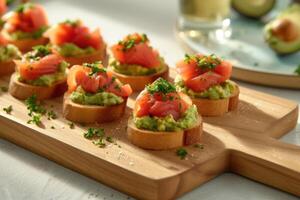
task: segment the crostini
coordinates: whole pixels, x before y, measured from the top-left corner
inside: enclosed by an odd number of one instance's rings
[[[11,77],[9,87],[9,93],[16,98],[21,99],[26,99],[32,95],[36,95],[37,99],[41,100],[62,95],[66,91],[67,87],[66,82],[67,75],[66,70],[68,65],[60,55],[54,54],[50,48],[46,46],[35,46],[33,50],[23,55],[20,60],[15,60],[16,67],[16,71]]]
[[[14,11],[10,12],[3,16],[3,20],[5,23],[2,32],[3,34],[10,44],[16,45],[21,52],[25,53],[31,50],[33,46],[48,44],[48,38],[43,37],[43,33],[47,30],[48,26],[48,20],[45,12],[42,6],[38,4],[30,3],[26,3],[18,6]]]
[[[92,31],[87,27],[79,20],[67,20],[50,28],[44,35],[49,38],[50,42],[53,46],[54,50],[66,60],[71,66],[76,65],[81,65],[84,63],[93,63],[99,61],[101,61],[104,66],[106,66],[108,61],[107,62],[106,44],[103,39],[98,28],[96,30]]]
[[[196,106],[192,104],[191,100],[185,93],[177,92],[175,86],[162,78],[158,78],[156,81],[146,87],[138,96],[133,111],[133,117],[128,120],[127,134],[130,141],[135,145],[145,149],[160,150],[169,149],[192,144],[199,142],[202,132],[202,118],[198,114]]]
[[[134,91],[140,91],[144,89],[146,85],[150,84],[158,78],[162,77],[166,79],[168,78],[168,66],[160,56],[158,52],[151,47],[147,35],[143,34],[133,33],[135,34],[128,35],[121,41],[111,47],[113,57],[110,61],[110,67],[117,78],[124,83],[129,83]]]
[[[15,64],[12,60],[20,58],[21,54],[17,47],[11,44],[8,44],[8,41],[4,38],[2,34],[0,32],[0,76],[3,76],[8,75],[14,72],[15,70]]]
[[[188,95],[192,98],[193,103],[197,106],[199,113],[203,116],[220,116],[229,111],[237,109],[239,98],[239,88],[237,84],[229,80],[231,73],[232,69],[232,65],[229,61],[222,60],[215,55],[214,54],[206,56],[204,55],[198,54],[196,55],[186,55],[184,60],[179,61],[176,67],[179,74],[175,79],[175,83],[177,91],[182,92]]]
[[[99,123],[113,121],[123,116],[126,106],[128,96],[132,93],[131,87],[127,84],[123,85],[119,80],[114,77],[112,73],[105,68],[99,63],[94,63],[92,64],[76,65],[71,68],[67,78],[68,88],[68,92],[65,92],[63,106],[63,116],[70,121],[82,123]]]

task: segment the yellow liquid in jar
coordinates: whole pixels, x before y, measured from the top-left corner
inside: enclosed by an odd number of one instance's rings
[[[230,10],[230,0],[180,0],[180,7],[181,15],[188,20],[203,22],[208,21],[220,21],[224,19],[229,16]]]

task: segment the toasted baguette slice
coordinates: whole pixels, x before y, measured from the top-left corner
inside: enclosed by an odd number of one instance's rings
[[[23,53],[25,53],[32,50],[32,47],[39,45],[43,45],[47,44],[49,40],[47,38],[43,37],[37,39],[33,39],[29,38],[30,39],[14,40],[8,39],[8,41],[9,43],[14,45]]]
[[[129,84],[134,92],[140,91],[144,89],[146,85],[147,85],[153,82],[158,78],[161,77],[165,79],[168,79],[169,75],[169,70],[168,66],[164,66],[166,67],[161,71],[157,73],[149,75],[141,76],[134,76],[126,75],[116,72],[113,69],[112,71],[115,76],[124,84]]]
[[[84,55],[76,57],[63,57],[65,61],[69,63],[71,68],[74,65],[81,65],[84,63],[93,63],[98,61],[102,61],[103,66],[106,67],[108,62],[108,56],[106,50],[106,43],[103,47],[91,54]]]
[[[213,100],[208,99],[194,98],[192,99],[193,103],[197,106],[198,112],[203,116],[220,116],[230,111],[237,109],[239,100],[239,88],[237,84],[233,82],[235,86],[235,90],[234,91],[230,97],[225,99]]]
[[[9,85],[9,93],[16,98],[23,100],[35,94],[39,100],[47,99],[59,96],[63,94],[67,89],[66,79],[60,81],[53,85],[49,87],[39,86],[35,86],[20,82],[18,79],[18,77],[17,73],[14,73],[11,77]]]
[[[15,62],[14,64],[13,60],[9,61],[3,62],[0,62],[0,76],[3,76],[11,74],[15,71]]]
[[[99,122],[97,123],[108,122],[113,121],[122,117],[125,111],[127,100],[126,98],[121,104],[120,104],[112,106],[107,106],[87,105],[83,105],[75,103],[70,99],[69,94],[70,93],[65,93],[64,97],[63,106],[63,116],[67,119],[74,122],[83,123],[92,123]]]
[[[128,122],[127,135],[130,142],[137,146],[145,149],[158,150],[163,150],[175,148],[180,147],[186,145],[190,145],[199,142],[202,134],[202,119],[199,115],[198,121],[193,128],[182,131],[174,132],[157,132],[146,130],[138,129],[135,125],[131,117]]]

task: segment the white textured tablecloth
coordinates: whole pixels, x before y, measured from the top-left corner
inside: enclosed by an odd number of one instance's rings
[[[71,19],[80,18],[93,27],[100,26],[105,39],[110,44],[114,43],[127,34],[133,32],[143,32],[147,33],[152,41],[154,47],[158,48],[169,64],[174,66],[175,62],[182,57],[184,53],[176,41],[173,30],[177,13],[177,1],[173,0],[153,0],[149,1],[129,0],[104,0],[100,1],[94,0],[67,0],[63,1],[55,0],[49,1],[41,1],[45,6],[49,14],[50,21],[54,23],[69,18]],[[12,144],[4,140],[0,140],[0,200],[15,199],[41,200],[42,199],[58,199],[62,200],[71,199],[128,199],[128,196],[91,179],[63,167],[55,163]],[[232,200],[295,200],[299,198],[234,174],[227,173],[222,175],[181,197],[182,200],[200,199],[211,200],[225,199]],[[287,90],[263,87],[244,83],[239,83],[243,86],[255,89],[264,92],[290,99],[300,103],[300,91]],[[296,129],[284,137],[283,141],[299,145],[300,143],[300,126],[299,121]]]

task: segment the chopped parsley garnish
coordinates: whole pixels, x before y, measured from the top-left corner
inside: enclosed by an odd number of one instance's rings
[[[114,89],[121,91],[121,89],[120,85],[116,84],[114,87]]]
[[[184,159],[188,154],[187,150],[181,147],[182,148],[177,149],[176,154],[178,156],[182,159]]]
[[[0,19],[0,28],[2,29],[5,23],[6,22],[2,19]]]
[[[138,36],[134,34],[132,35],[128,35],[126,39],[122,41],[119,41],[118,45],[119,44],[123,46],[122,50],[125,51],[130,49],[136,45],[136,44],[141,43],[145,43],[149,41],[149,40],[146,34],[141,34],[139,39],[138,37],[140,36],[136,37]]]
[[[114,143],[114,140],[112,136],[107,136],[106,139],[106,141],[110,143]]]
[[[0,86],[0,90],[3,92],[7,92],[8,91],[8,87],[4,86]]]
[[[28,115],[31,116],[34,114],[32,113],[37,113],[42,114],[42,115],[46,113],[46,109],[45,108],[41,106],[40,102],[38,102],[37,97],[36,95],[33,95],[31,96],[25,100],[25,102],[27,106],[27,108],[29,111]]]
[[[104,129],[102,128],[90,128],[87,130],[88,131],[84,133],[84,137],[87,138],[91,138],[95,136],[102,137],[105,135]]]
[[[36,46],[33,47],[34,52],[35,50],[37,55],[42,57],[47,55],[51,54],[51,48],[48,46],[40,45],[38,45]]]
[[[40,125],[41,123],[41,117],[42,115],[38,113],[36,114],[31,114],[31,115],[32,118],[26,122],[29,124],[31,124]]]
[[[48,120],[55,119],[57,118],[57,114],[52,110],[47,112],[47,116]]]
[[[6,0],[6,4],[9,5],[10,5],[16,0]]]
[[[52,129],[55,129],[55,127],[53,126],[49,127]]]
[[[75,124],[73,122],[69,122],[68,124],[70,129],[74,129],[75,128]]]
[[[101,62],[89,63],[84,63],[83,66],[91,68],[92,71],[89,74],[89,76],[92,76],[99,73],[105,73],[107,70],[103,67],[102,66],[102,62],[100,61]]]
[[[42,37],[43,33],[50,27],[47,26],[43,26],[41,27],[33,33],[32,37],[35,39],[37,39],[41,37]]]
[[[296,69],[295,69],[294,73],[297,73],[295,74],[300,75],[300,63]]]
[[[162,78],[159,78],[151,84],[146,86],[147,91],[151,94],[157,93],[161,93],[165,94],[169,93],[176,92],[176,89],[174,85],[170,83],[166,80]]]
[[[129,39],[131,40],[128,40],[124,42],[123,43],[123,48],[124,46],[123,50],[127,50],[132,48],[135,44],[135,40],[133,39]]]
[[[12,105],[8,105],[10,106],[3,108],[3,112],[4,110],[7,114],[11,114],[11,113],[13,109]]]
[[[23,13],[25,11],[34,7],[34,4],[30,3],[23,3],[25,4],[20,4],[15,10],[15,12],[19,13]]]
[[[29,112],[28,115],[32,118],[26,122],[29,124],[33,124],[40,125],[41,121],[41,117],[46,113],[46,110],[40,103],[37,99],[36,95],[33,95],[31,96],[25,100],[26,105]]]
[[[142,36],[141,42],[143,42],[144,43],[149,41],[148,36],[147,35],[143,33],[141,36]]]
[[[80,20],[72,20],[68,19],[60,23],[63,24],[67,24],[72,26],[76,26],[80,24]]]
[[[93,145],[94,143],[95,145],[101,147],[99,148],[103,148],[107,145],[106,144],[103,138],[99,138],[99,139],[93,141]]]
[[[105,130],[102,128],[88,128],[87,132],[84,133],[84,137],[88,139],[94,138],[92,143],[101,148],[107,147],[106,146],[106,142],[113,143],[116,145],[118,145],[117,144],[112,136],[106,136],[105,134]]]
[[[220,64],[221,64],[221,59],[219,58],[214,54],[212,54],[208,56],[200,56],[202,57],[195,55],[190,55],[186,54],[185,57],[184,61],[187,63],[190,63],[192,60],[196,62],[198,67],[200,67],[202,69],[211,70],[213,69]]]
[[[194,146],[195,148],[204,149],[204,145],[202,144],[194,144]]]
[[[51,54],[51,50],[49,46],[39,45],[33,47],[33,51],[29,52],[24,56],[28,59],[36,60],[40,60],[43,56],[44,57],[48,55]]]

